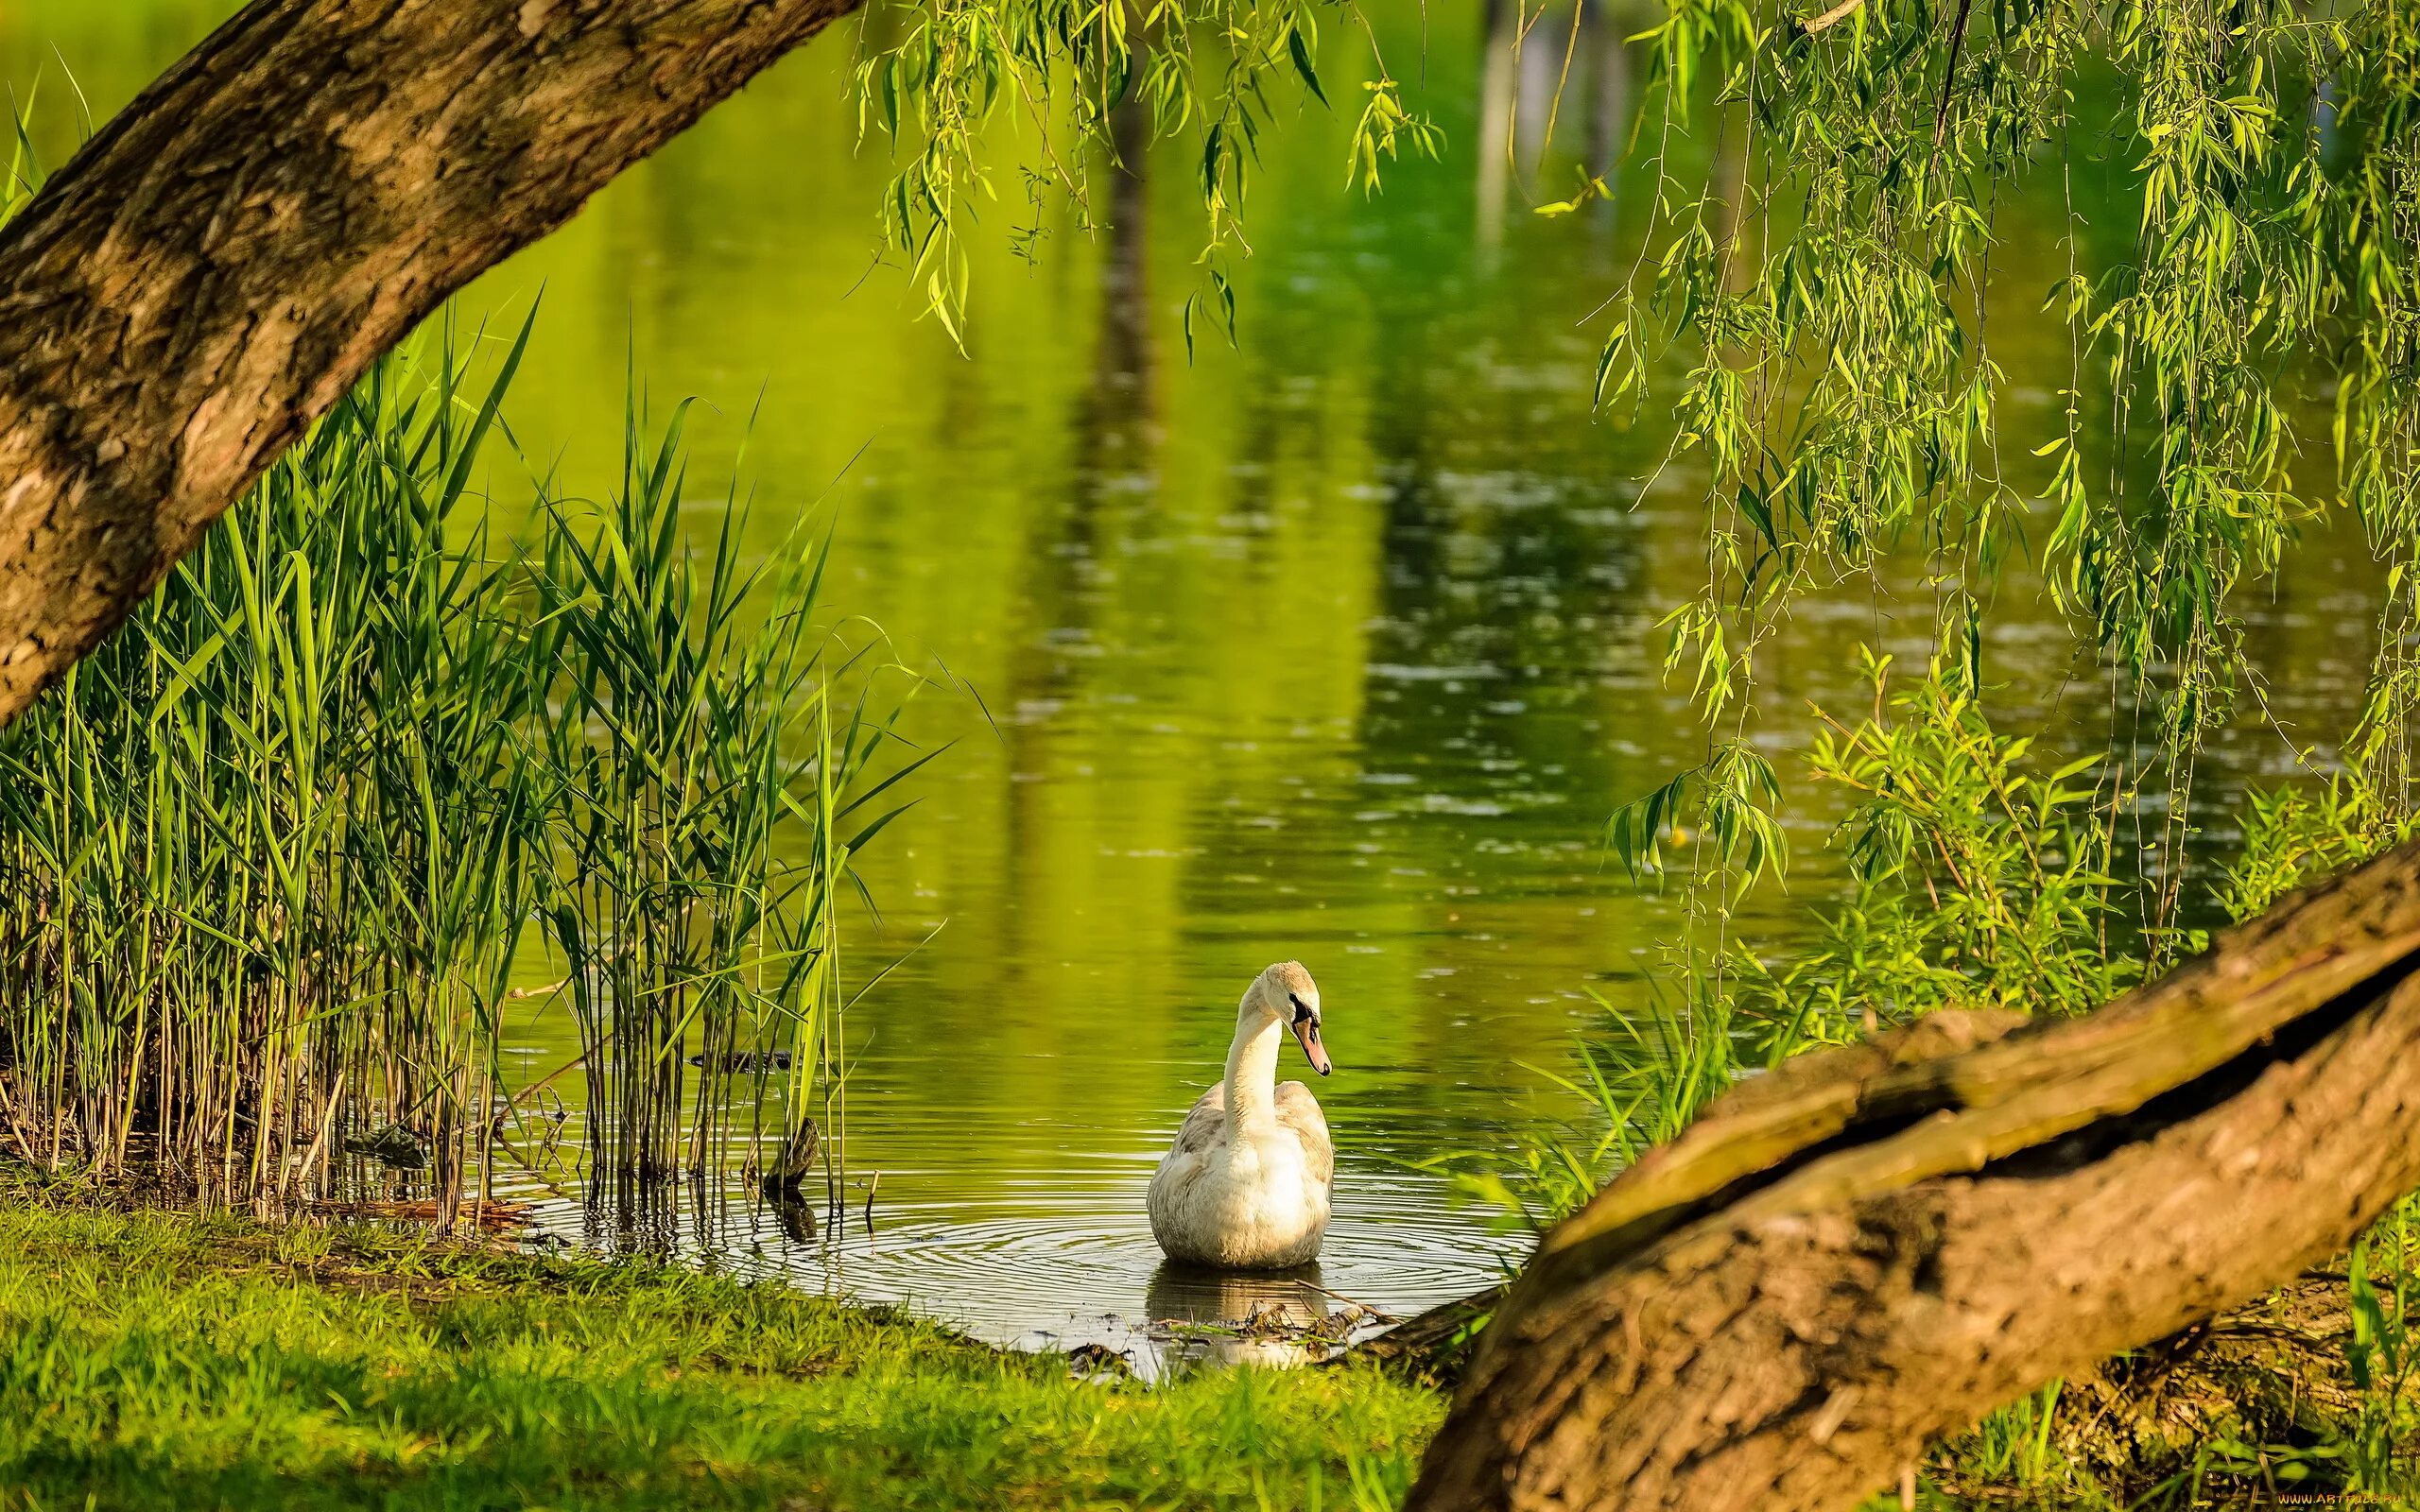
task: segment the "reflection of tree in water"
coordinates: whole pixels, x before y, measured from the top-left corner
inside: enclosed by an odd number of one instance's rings
[[[1079,466],[1095,474],[1109,454],[1133,448],[1147,450],[1158,438],[1151,389],[1153,372],[1148,267],[1150,112],[1132,92],[1111,113],[1112,139],[1116,162],[1109,166],[1108,243],[1101,274],[1101,306],[1094,384],[1080,426],[1085,445]],[[1148,457],[1129,457],[1129,465],[1147,465]]]
[[[1506,410],[1530,403],[1526,393],[1495,391],[1468,374],[1447,393],[1410,386],[1374,404],[1371,443],[1387,479],[1381,542],[1383,576],[1372,626],[1362,739],[1373,765],[1433,759],[1461,748],[1475,760],[1515,760],[1526,773],[1560,766],[1574,775],[1599,772],[1608,763],[1603,734],[1585,729],[1579,714],[1556,718],[1597,682],[1609,644],[1637,644],[1651,615],[1639,593],[1646,573],[1639,523],[1628,511],[1612,457],[1557,459],[1523,446],[1519,421]],[[1570,444],[1540,436],[1535,444],[1550,452]],[[1601,793],[1600,778],[1571,784]],[[1592,471],[1604,479],[1601,489],[1583,481]]]
[[[1094,642],[1103,602],[1096,569],[1119,529],[1116,502],[1148,502],[1154,494],[1158,431],[1153,402],[1153,314],[1149,301],[1149,109],[1132,94],[1111,112],[1115,162],[1105,165],[1108,220],[1099,276],[1098,331],[1090,384],[1078,399],[1070,418],[1069,489],[1064,505],[1036,507],[1016,559],[1020,576],[1020,634],[1006,665],[1007,719],[1003,726],[1013,773],[1044,771],[1047,732],[1039,722],[1014,716],[1078,694],[1086,679],[1068,649]],[[1013,783],[1007,802],[1008,841],[1003,852],[1012,872],[1047,871],[1059,854],[1042,840],[1050,820],[1035,808],[1046,799],[1039,783]],[[1009,896],[1039,896],[1040,876],[1011,876]],[[1005,925],[1013,934],[1023,927],[1013,911]],[[1008,959],[1022,960],[1025,952],[1013,948]]]
[[[1070,495],[1065,509],[1038,511],[1022,559],[1028,566],[1028,594],[1037,624],[1066,631],[1090,630],[1097,597],[1087,571],[1103,546],[1103,506],[1112,496],[1149,495],[1155,488],[1153,451],[1159,438],[1153,401],[1153,338],[1149,293],[1148,151],[1150,117],[1141,101],[1131,94],[1111,112],[1116,162],[1106,165],[1109,215],[1099,277],[1098,330],[1090,387],[1078,401],[1071,422]]]
[[[1559,175],[1546,183],[1548,121],[1565,143],[1584,134],[1585,149],[1577,166],[1616,188],[1632,104],[1631,67],[1623,38],[1645,24],[1629,5],[1617,15],[1612,0],[1580,0],[1577,15],[1528,12],[1518,0],[1486,0],[1482,11],[1477,155],[1477,232],[1483,264],[1492,271],[1508,218],[1528,214],[1529,206],[1511,203],[1515,179],[1539,201],[1564,199],[1576,185]],[[1594,212],[1599,222],[1610,222],[1612,206],[1606,201]]]

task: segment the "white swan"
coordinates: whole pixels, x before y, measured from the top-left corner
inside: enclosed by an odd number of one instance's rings
[[[1264,970],[1242,997],[1223,1081],[1210,1088],[1194,1106],[1150,1182],[1147,1205],[1155,1236],[1168,1258],[1183,1263],[1240,1269],[1283,1269],[1306,1263],[1318,1256],[1330,1214],[1334,1150],[1318,1103],[1304,1084],[1273,1081],[1284,1030],[1289,1025],[1314,1069],[1324,1076],[1333,1069],[1322,1043],[1319,989],[1300,963],[1283,962]]]

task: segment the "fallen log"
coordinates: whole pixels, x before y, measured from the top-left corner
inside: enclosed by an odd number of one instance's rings
[[[2083,1020],[2026,1022],[2007,1013],[1945,1013],[1852,1048],[1802,1057],[1729,1093],[1678,1140],[1648,1156],[1547,1237],[1490,1323],[1408,1504],[1424,1512],[1488,1508],[1838,1509],[1896,1481],[1927,1446],[2046,1382],[2178,1332],[2284,1282],[2342,1246],[2420,1178],[2420,847],[2405,847],[2225,934],[2207,954]]]
[[[1340,1365],[1348,1361],[1370,1364],[1400,1379],[1437,1387],[1452,1387],[1461,1381],[1486,1325],[1504,1299],[1508,1288],[1497,1286],[1435,1306],[1354,1346],[1332,1362]]]
[[[2126,1505],[2152,1496],[2194,1472],[2198,1452],[2221,1439],[2254,1445],[2342,1443],[2360,1431],[2363,1398],[2349,1377],[2353,1327],[2348,1279],[2340,1269],[2308,1269],[2286,1286],[2057,1383],[2047,1419],[2032,1423],[2032,1436],[2096,1488]],[[1439,1305],[1356,1346],[1327,1364],[1369,1365],[1412,1383],[1451,1391],[1464,1379],[1485,1322],[1503,1302],[1507,1288],[1498,1286]],[[1966,1500],[2041,1498],[2041,1484],[1975,1476],[1952,1438],[1935,1445],[1923,1464],[1934,1486]]]
[[[565,220],[599,187],[859,0],[254,0],[113,117],[0,233],[0,724],[106,634],[289,443],[451,292]]]

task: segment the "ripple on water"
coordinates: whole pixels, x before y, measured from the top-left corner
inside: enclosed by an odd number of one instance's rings
[[[986,1195],[979,1208],[944,1202],[875,1203],[870,1228],[859,1194],[838,1224],[820,1195],[785,1212],[751,1195],[670,1196],[645,1213],[612,1215],[560,1197],[539,1203],[538,1222],[547,1233],[596,1249],[673,1256],[869,1302],[897,1304],[1003,1347],[1071,1349],[1093,1344],[1125,1354],[1147,1376],[1192,1359],[1273,1363],[1304,1354],[1301,1344],[1201,1332],[1255,1318],[1357,1336],[1377,1325],[1346,1310],[1399,1318],[1494,1284],[1516,1260],[1523,1242],[1486,1232],[1439,1201],[1401,1203],[1401,1179],[1381,1172],[1345,1173],[1361,1178],[1347,1185],[1319,1263],[1298,1271],[1266,1275],[1204,1272],[1168,1264],[1149,1230],[1139,1180],[1082,1190],[1041,1173]]]

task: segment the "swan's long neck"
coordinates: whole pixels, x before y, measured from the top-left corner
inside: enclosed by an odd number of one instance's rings
[[[1259,1008],[1255,995],[1248,995],[1239,1010],[1237,1027],[1226,1062],[1225,1091],[1228,1125],[1231,1131],[1255,1131],[1274,1127],[1275,1072],[1282,1041],[1282,1022]]]

